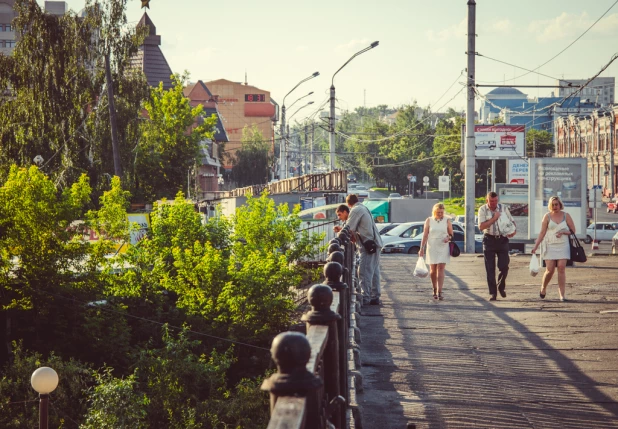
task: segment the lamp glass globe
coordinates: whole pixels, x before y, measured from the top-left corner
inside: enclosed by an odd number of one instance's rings
[[[58,384],[59,380],[58,375],[54,369],[47,367],[41,367],[34,371],[31,377],[31,384],[34,390],[41,394],[46,394],[50,393],[55,390]]]

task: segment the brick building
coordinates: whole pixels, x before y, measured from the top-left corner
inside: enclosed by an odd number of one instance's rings
[[[204,83],[211,93],[218,106],[229,140],[225,148],[225,155],[223,161],[225,169],[229,171],[232,167],[230,160],[241,146],[242,131],[245,126],[250,127],[255,124],[261,132],[265,140],[272,141],[274,149],[274,123],[277,119],[276,114],[275,102],[271,100],[270,92],[244,83],[234,82],[224,79],[220,79]]]
[[[618,106],[595,110],[592,114],[584,116],[572,116],[557,118],[554,123],[555,131],[554,137],[556,157],[578,157],[587,159],[588,173],[588,189],[593,185],[602,185],[606,196],[615,196],[617,191],[616,146],[617,129],[616,118],[618,111]]]

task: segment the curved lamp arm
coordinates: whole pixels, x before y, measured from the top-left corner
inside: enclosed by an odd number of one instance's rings
[[[331,85],[334,85],[334,81],[335,75],[349,63],[356,57],[361,54],[365,52],[374,48],[379,45],[379,41],[375,41],[369,46],[356,53],[349,59],[334,73],[331,81]]]

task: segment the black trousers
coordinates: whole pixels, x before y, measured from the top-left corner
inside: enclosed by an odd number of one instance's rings
[[[498,290],[505,290],[506,284],[506,279],[508,274],[510,258],[509,255],[509,239],[506,237],[495,237],[484,234],[483,241],[483,249],[487,280],[490,295],[496,295]],[[497,265],[499,272],[498,277],[496,282],[496,256],[497,258]]]

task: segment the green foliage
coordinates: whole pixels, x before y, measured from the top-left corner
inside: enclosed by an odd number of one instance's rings
[[[549,157],[553,156],[554,150],[553,136],[550,132],[543,130],[538,130],[530,127],[526,132],[526,151],[529,157]]]
[[[18,17],[12,22],[19,37],[12,56],[0,56],[0,88],[11,87],[11,97],[0,97],[0,180],[6,179],[11,163],[23,166],[31,165],[33,158],[39,154],[44,160],[43,167],[55,182],[64,187],[76,181],[82,173],[87,173],[96,189],[109,183],[103,174],[113,171],[110,155],[109,118],[97,107],[107,105],[104,87],[103,54],[112,52],[114,66],[113,75],[118,97],[117,109],[119,126],[122,130],[121,139],[127,144],[134,141],[140,104],[144,96],[145,81],[143,77],[125,71],[130,57],[141,43],[144,32],[127,30],[124,12],[125,0],[107,0],[87,3],[82,18],[72,12],[59,16],[45,13],[35,1],[17,0],[14,7]],[[125,147],[123,160],[126,165],[131,165],[131,149]],[[107,49],[98,49],[104,43]]]
[[[112,368],[106,367],[100,373],[95,371],[94,375],[97,385],[90,389],[89,396],[89,406],[85,421],[79,428],[86,429],[105,429],[126,428],[145,429],[149,427],[146,422],[147,408],[149,401],[145,394],[136,391],[136,375],[132,374],[125,378],[115,378],[112,374]]]
[[[216,121],[215,115],[198,123],[198,119],[203,109],[202,105],[192,108],[183,93],[183,89],[189,77],[186,73],[181,76],[177,74],[172,76],[173,87],[165,91],[161,82],[158,88],[151,89],[150,99],[143,105],[148,114],[148,120],[142,121],[141,128],[141,138],[136,149],[135,175],[141,179],[136,192],[139,197],[148,200],[155,200],[172,196],[183,189],[189,171],[196,163],[199,155],[200,141],[212,138]]]
[[[20,344],[14,344],[14,350],[12,364],[3,369],[0,379],[0,427],[7,429],[38,428],[38,395],[31,387],[31,375],[38,367],[47,366],[53,368],[59,375],[59,385],[50,395],[49,427],[56,428],[67,427],[74,427],[73,422],[81,420],[81,416],[86,412],[85,396],[84,391],[93,382],[90,367],[72,359],[66,360],[54,354],[45,359],[39,353],[27,353]]]
[[[231,178],[236,182],[238,187],[243,187],[247,186],[267,183],[268,179],[269,171],[272,165],[273,159],[270,153],[270,143],[264,139],[262,134],[255,124],[251,127],[244,126],[241,141],[242,143],[241,148],[237,150],[231,160],[233,165]]]

